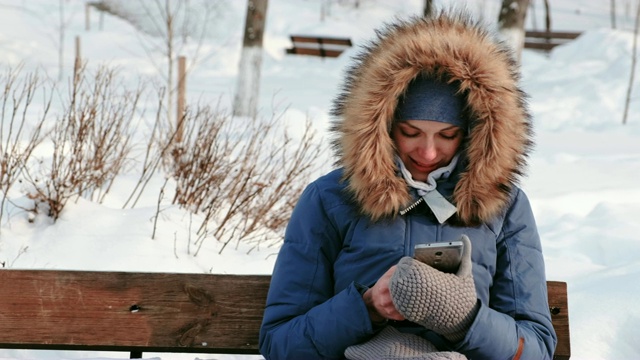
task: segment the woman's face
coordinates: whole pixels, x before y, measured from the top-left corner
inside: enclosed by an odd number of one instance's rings
[[[392,130],[392,137],[396,145],[399,156],[407,169],[411,174],[414,180],[425,182],[430,172],[444,166],[448,165],[456,153],[464,137],[464,133],[460,127],[446,123],[434,121],[416,120],[409,120],[395,123]]]

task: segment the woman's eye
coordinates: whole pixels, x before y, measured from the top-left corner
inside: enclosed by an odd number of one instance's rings
[[[418,136],[419,133],[417,132],[410,132],[403,130],[401,130],[402,135],[406,137],[414,137]]]
[[[456,132],[454,133],[444,133],[440,134],[444,139],[451,140],[455,139],[458,135],[458,133]]]

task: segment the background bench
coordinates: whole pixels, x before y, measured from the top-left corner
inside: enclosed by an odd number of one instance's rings
[[[0,299],[0,348],[109,351],[128,351],[131,358],[141,358],[143,352],[188,353],[258,354],[258,335],[271,276],[155,273],[25,270],[0,270],[0,282],[2,289]],[[569,330],[566,283],[550,281],[548,285],[550,309],[554,326],[559,338],[555,359],[568,359],[570,355]]]
[[[563,44],[578,37],[581,33],[577,32],[569,32],[525,31],[525,39],[524,48],[548,51],[559,45]]]
[[[309,55],[323,57],[338,57],[343,51],[352,46],[351,40],[348,38],[326,37],[295,35],[291,35],[290,37],[293,47],[286,50],[287,54]]]

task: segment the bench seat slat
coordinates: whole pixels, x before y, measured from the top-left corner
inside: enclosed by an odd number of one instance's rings
[[[108,272],[15,270],[0,270],[1,295],[0,300],[0,348],[57,348],[107,350],[117,350],[142,348],[146,351],[183,352],[257,353],[257,335],[261,322],[270,277],[260,276]]]
[[[334,58],[339,56],[343,51],[341,50],[320,49],[310,48],[298,47],[294,47],[296,48],[287,49],[287,54],[307,55],[323,57],[330,57]]]
[[[295,35],[291,35],[290,38],[293,43],[309,43],[326,44],[339,45],[345,47],[351,47],[352,45],[351,40],[347,38],[322,37],[316,37]]]
[[[581,34],[578,32],[559,32],[551,31],[553,32],[539,31],[526,31],[525,34],[526,37],[538,38],[561,39],[565,39],[572,40],[577,38]]]

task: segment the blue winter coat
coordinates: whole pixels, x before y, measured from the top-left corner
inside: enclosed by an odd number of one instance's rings
[[[547,359],[553,356],[556,340],[549,313],[543,259],[540,242],[531,208],[527,198],[517,185],[518,177],[524,173],[527,155],[533,142],[530,116],[526,108],[525,96],[518,84],[518,68],[508,49],[481,26],[463,16],[445,13],[432,18],[416,18],[389,24],[377,32],[377,39],[366,45],[350,67],[341,93],[334,102],[334,146],[340,168],[310,184],[303,193],[293,213],[275,266],[260,335],[260,350],[267,359],[342,358],[346,347],[368,340],[375,333],[361,294],[363,287],[370,286],[403,256],[412,256],[414,244],[456,240],[465,233],[472,242],[472,267],[480,309],[464,340],[454,345],[425,328],[407,322],[389,323],[401,330],[423,336],[441,349],[455,350],[472,359]],[[398,100],[411,80],[420,74],[441,75],[457,83],[465,100],[469,124],[456,169],[448,178],[439,182],[437,190],[456,206],[457,214],[441,225],[424,205],[401,215],[416,199],[399,172],[395,162],[396,151],[390,133]]]
[[[441,225],[428,213],[419,208],[406,215],[374,224],[359,214],[357,207],[345,200],[345,185],[340,183],[341,171],[335,171],[308,186],[295,209],[274,269],[260,340],[261,350],[266,359],[295,359],[342,358],[345,347],[362,342],[374,334],[369,315],[356,284],[370,286],[403,256],[412,256],[415,244],[455,240],[466,233],[472,241],[473,274],[481,308],[465,339],[460,344],[449,344],[437,335],[426,330],[404,329],[424,336],[443,349],[453,349],[473,359],[513,359],[522,341],[521,359],[546,359],[552,357],[556,341],[548,309],[544,264],[538,235],[528,199],[520,189],[514,189],[509,207],[503,216],[476,227],[455,227],[445,224]]]

